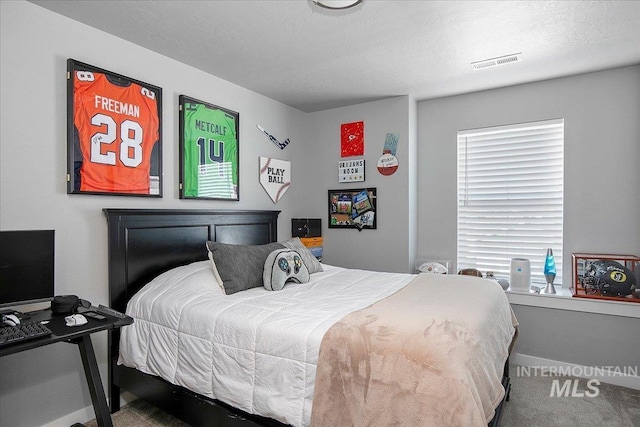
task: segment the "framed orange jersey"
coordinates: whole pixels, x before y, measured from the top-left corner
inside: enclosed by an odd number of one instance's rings
[[[162,89],[152,85],[70,59],[67,62],[68,165],[67,169],[67,193],[82,193],[162,197],[162,142],[161,133]]]

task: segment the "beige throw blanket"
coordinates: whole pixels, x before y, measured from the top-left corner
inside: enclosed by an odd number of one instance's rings
[[[397,293],[366,308],[349,314],[329,329],[322,340],[317,369],[312,412],[312,427],[359,426],[486,426],[504,395],[501,379],[511,340],[517,323],[502,288],[494,281],[469,276],[422,274]]]

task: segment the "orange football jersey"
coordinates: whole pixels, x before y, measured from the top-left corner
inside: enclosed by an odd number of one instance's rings
[[[152,150],[159,138],[159,126],[158,105],[155,92],[147,88],[132,82],[125,86],[121,86],[110,81],[105,74],[91,71],[77,70],[74,81],[74,124],[78,134],[80,150],[82,154],[82,164],[80,170],[80,191],[150,194],[150,171]]]

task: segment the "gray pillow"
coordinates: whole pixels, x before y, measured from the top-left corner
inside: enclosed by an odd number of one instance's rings
[[[269,254],[275,250],[285,248],[281,243],[271,243],[263,245],[234,245],[209,241],[205,244],[210,253],[210,257],[214,264],[220,278],[225,294],[230,295],[237,292],[251,288],[263,286],[263,273],[265,261]]]
[[[301,240],[297,237],[291,239],[284,242],[281,242],[284,247],[297,251],[301,256],[303,261],[307,267],[310,274],[323,271],[322,265],[314,255],[310,251],[307,247],[302,244]]]

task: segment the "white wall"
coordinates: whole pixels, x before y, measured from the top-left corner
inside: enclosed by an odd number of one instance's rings
[[[287,193],[276,206],[258,183],[258,157],[263,156],[289,160],[296,158],[303,149],[303,142],[309,139],[306,129],[306,114],[215,77],[29,3],[21,1],[1,1],[0,5],[1,101],[0,154],[0,226],[1,230],[50,228],[56,230],[56,293],[61,294],[77,294],[97,304],[108,304],[106,222],[101,208],[194,208],[227,209],[275,209],[283,211],[279,224],[279,238],[289,237],[291,207],[295,204],[293,197]],[[66,190],[66,58],[71,58],[163,87],[163,145],[164,195],[163,199],[84,195],[67,195]],[[178,200],[178,97],[181,93],[240,112],[240,202]],[[91,404],[77,347],[61,343],[44,348],[0,358],[0,426],[34,426],[59,418]],[[291,146],[282,152],[254,127],[258,123],[275,135],[292,140]],[[103,377],[106,378],[106,332],[93,339]],[[298,162],[292,162],[292,193],[304,169]],[[34,366],[25,370],[22,362],[32,362]]]

